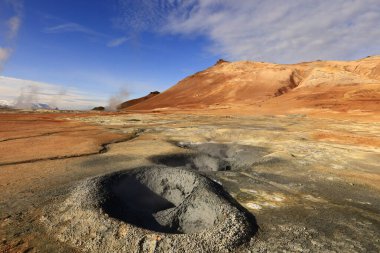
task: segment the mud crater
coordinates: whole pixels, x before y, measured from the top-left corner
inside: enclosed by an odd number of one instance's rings
[[[279,159],[272,157],[266,157],[270,152],[266,148],[254,146],[225,143],[224,144],[218,143],[191,143],[179,142],[175,145],[190,151],[189,153],[183,153],[173,154],[154,156],[149,159],[154,163],[174,167],[184,167],[195,170],[202,171],[215,171],[238,170],[242,170],[250,168],[255,165],[267,163],[274,163],[279,162]]]
[[[54,236],[59,240],[89,252],[230,252],[249,240],[257,230],[257,225],[254,216],[237,203],[220,185],[194,171],[183,168],[178,168],[159,166],[139,168],[127,171],[122,171],[84,180],[75,187],[64,201],[50,207],[46,211],[41,221]]]

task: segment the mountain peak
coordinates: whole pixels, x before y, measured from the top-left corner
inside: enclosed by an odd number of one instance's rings
[[[220,59],[214,64],[217,65],[225,63],[230,63],[230,62],[223,59]]]

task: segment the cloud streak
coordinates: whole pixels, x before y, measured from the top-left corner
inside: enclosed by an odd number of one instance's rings
[[[49,34],[73,33],[79,33],[92,37],[96,37],[101,39],[101,41],[104,41],[105,45],[110,48],[118,47],[126,43],[129,39],[129,38],[125,36],[117,38],[112,39],[110,40],[111,36],[97,31],[80,24],[72,22],[65,22],[65,21],[61,19],[56,17],[48,16],[50,20],[51,19],[58,20],[61,24],[48,27],[47,27],[42,31]]]
[[[127,37],[119,37],[121,38],[117,38],[110,41],[107,45],[109,47],[117,47],[122,45],[128,41],[130,39]]]
[[[107,37],[107,35],[100,33],[84,26],[76,23],[70,22],[66,23],[46,28],[44,30],[45,33],[61,33],[74,32],[81,33],[92,36],[101,37]]]

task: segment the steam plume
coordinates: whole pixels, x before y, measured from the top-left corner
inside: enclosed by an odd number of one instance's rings
[[[15,104],[14,102],[14,107],[20,109],[31,109],[33,105],[34,104],[38,102],[38,96],[39,88],[36,86],[28,86],[23,88],[22,87],[20,94],[16,99]]]
[[[106,110],[111,111],[115,111],[117,110],[119,105],[126,100],[129,96],[129,92],[126,89],[122,88],[124,89],[120,89],[117,93],[109,98],[108,103],[108,107],[107,105]]]

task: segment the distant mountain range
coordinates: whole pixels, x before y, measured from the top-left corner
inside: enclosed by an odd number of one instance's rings
[[[33,103],[29,106],[26,106],[29,108],[21,108],[22,109],[42,110],[60,110],[56,107],[51,107],[50,105],[43,103]],[[0,100],[0,109],[13,109],[15,108],[14,104],[6,100]],[[17,108],[17,109],[21,109],[19,108]]]

